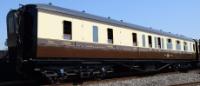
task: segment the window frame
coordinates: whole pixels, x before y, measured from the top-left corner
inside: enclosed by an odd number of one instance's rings
[[[114,40],[113,29],[111,28],[107,28],[107,43],[110,44],[114,44]]]
[[[73,22],[64,20],[63,23],[63,39],[70,40],[72,40],[72,23]]]
[[[153,47],[152,44],[153,46],[152,41],[152,36],[150,35],[148,35],[148,47],[151,48]]]
[[[165,49],[165,42],[164,38],[161,38],[161,45],[162,49]]]
[[[146,38],[144,34],[143,33],[142,38],[143,47],[146,47]]]
[[[178,40],[176,40],[176,50],[181,50],[181,42]]]
[[[173,45],[172,40],[173,39],[169,38],[167,40],[167,49],[173,50],[171,49],[173,49]],[[170,40],[170,41],[169,42],[169,40]]]
[[[133,46],[138,46],[138,42],[137,44],[138,40],[137,37],[137,33],[132,32],[132,42]]]
[[[188,43],[187,42],[183,42],[183,49],[184,51],[188,51]]]
[[[99,31],[98,26],[95,26],[95,24],[92,28],[92,35],[93,41],[94,43],[98,43],[99,41]]]
[[[157,37],[157,45],[159,49],[161,49],[162,43],[161,42],[161,38],[159,37]]]

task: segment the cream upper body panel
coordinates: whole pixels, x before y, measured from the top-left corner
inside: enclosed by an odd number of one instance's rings
[[[183,42],[186,42],[188,46],[188,48],[187,52],[194,52],[193,47],[193,45],[194,43],[190,41],[186,41],[181,39],[174,38],[161,35],[140,31],[133,29],[125,27],[121,27],[107,24],[96,21],[94,21],[83,19],[72,17],[69,16],[56,13],[51,13],[39,10],[38,13],[38,38],[54,39],[59,40],[67,40],[63,38],[63,21],[68,21],[72,22],[72,40],[69,41],[73,41],[86,42],[93,43],[93,32],[92,30],[93,26],[97,26],[98,28],[98,43],[107,44],[108,44],[108,40],[107,29],[109,28],[113,29],[113,43],[114,45],[133,46],[132,35],[132,33],[136,33],[137,35],[137,43],[138,45],[133,47],[138,47],[149,48],[148,43],[148,37],[149,35],[152,36],[152,48],[156,48],[155,42],[155,37],[161,37],[159,38],[163,39],[163,44],[161,49],[167,49],[167,40],[168,38],[172,39],[172,50],[176,50],[176,40],[179,40],[181,45],[181,50],[179,51],[184,51],[183,46]],[[143,46],[142,34],[143,35],[145,36],[145,46]]]

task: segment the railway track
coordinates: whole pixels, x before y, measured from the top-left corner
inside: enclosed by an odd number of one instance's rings
[[[172,72],[166,73],[155,74],[135,76],[130,76],[114,78],[101,80],[92,80],[86,81],[82,83],[74,83],[70,82],[64,83],[58,83],[50,85],[41,85],[44,86],[106,86],[104,85],[109,86],[156,86],[154,85],[159,86],[200,86],[200,74],[200,70],[191,70],[193,71],[189,71],[189,73]],[[39,86],[36,81],[32,80],[16,80],[14,81],[0,82],[0,86]],[[195,78],[198,78],[196,79],[188,78],[188,80],[186,80],[186,77],[182,77],[185,81],[184,81],[181,82],[176,80],[178,80],[182,78],[177,78],[177,75],[181,77],[181,76],[189,76],[186,74],[190,74],[192,78],[193,77],[197,76],[198,74],[199,76]],[[170,79],[171,81],[178,81],[177,82],[172,82],[168,84],[165,84],[169,82],[165,77],[166,77],[167,75],[169,80]],[[166,82],[161,81],[165,79]],[[184,82],[187,81],[190,80],[192,80],[188,82]],[[175,79],[172,78],[173,75]],[[160,77],[158,78],[154,79],[156,78],[154,77]],[[179,74],[181,75],[178,75]],[[194,74],[196,75],[193,75]]]

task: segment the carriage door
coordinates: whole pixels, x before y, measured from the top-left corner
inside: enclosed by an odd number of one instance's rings
[[[199,42],[200,44],[200,40],[194,40],[195,44],[193,46],[195,53],[196,60],[200,60],[199,53],[200,47]]]
[[[198,44],[197,42],[198,50],[198,57],[199,55],[198,59],[200,60],[200,38]]]

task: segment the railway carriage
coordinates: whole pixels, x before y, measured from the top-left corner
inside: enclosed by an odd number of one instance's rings
[[[7,19],[8,31],[8,46],[10,58],[9,60],[14,64],[19,65],[21,71],[38,71],[45,75],[49,77],[62,77],[74,75],[79,75],[82,77],[96,76],[100,76],[105,75],[112,72],[125,70],[126,71],[134,70],[135,71],[151,71],[160,70],[165,68],[169,68],[186,67],[196,64],[199,60],[199,53],[198,40],[194,40],[181,35],[177,35],[159,30],[157,30],[150,28],[112,19],[109,17],[107,18],[85,13],[85,11],[81,12],[50,5],[38,4],[29,4],[31,5],[26,5],[16,10],[11,10],[8,14]]]

